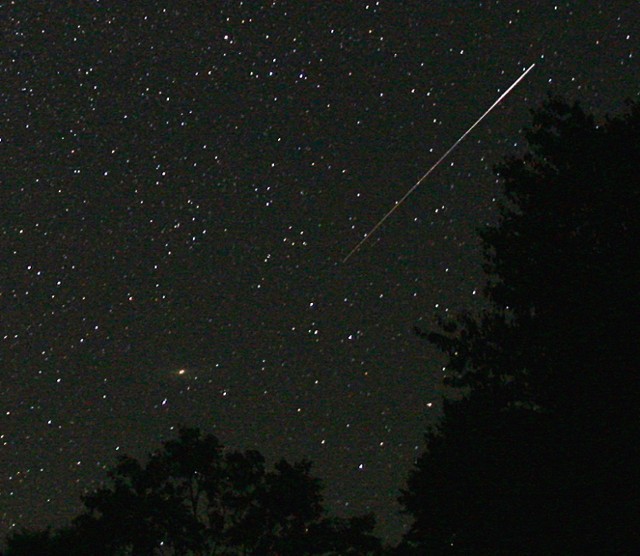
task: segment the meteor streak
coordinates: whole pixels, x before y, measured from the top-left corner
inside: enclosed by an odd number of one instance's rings
[[[343,260],[345,264],[351,256],[367,241],[384,222],[421,184],[448,156],[497,105],[519,84],[535,65],[534,62],[523,74],[519,76],[509,88],[501,94],[498,98],[460,137],[429,169],[379,221],[347,255]]]

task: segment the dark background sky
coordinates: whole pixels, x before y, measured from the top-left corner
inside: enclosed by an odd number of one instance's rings
[[[549,89],[576,99],[599,114],[622,110],[625,97],[639,97],[639,2],[411,1],[348,2],[66,1],[0,1],[0,534],[15,525],[57,524],[79,511],[78,495],[124,452],[140,457],[174,434],[176,424],[198,425],[232,448],[256,448],[269,457],[310,458],[325,481],[327,504],[340,515],[376,511],[382,536],[395,539],[403,527],[394,500],[416,455],[423,449],[422,434],[437,412],[443,360],[411,331],[416,324],[428,327],[437,313],[477,305],[483,280],[474,229],[492,221],[499,187],[490,169],[494,161],[523,147],[521,129]],[[448,147],[534,61],[537,67],[346,265],[340,260]]]

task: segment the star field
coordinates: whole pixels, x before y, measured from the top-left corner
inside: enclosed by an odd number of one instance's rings
[[[416,323],[429,326],[436,314],[476,306],[484,280],[475,228],[493,221],[499,185],[490,169],[498,159],[521,148],[529,111],[551,90],[575,98],[600,114],[616,111],[639,94],[638,2],[401,1],[341,2],[142,2],[48,2],[15,0],[0,5],[0,534],[17,525],[59,524],[79,511],[78,494],[101,478],[120,452],[142,457],[183,423],[212,432],[231,448],[256,448],[269,457],[310,458],[325,482],[327,503],[337,514],[377,513],[381,536],[396,540],[404,525],[395,500],[416,455],[423,449],[422,433],[438,414],[443,359],[412,331]],[[534,61],[537,67],[345,265],[341,260],[391,206],[494,100]]]

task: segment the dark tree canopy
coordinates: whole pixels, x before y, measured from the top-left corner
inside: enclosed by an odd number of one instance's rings
[[[480,315],[464,315],[441,324],[441,331],[429,333],[427,338],[448,355],[448,381],[465,392],[462,400],[445,402],[443,421],[427,435],[427,448],[412,473],[400,501],[415,520],[405,542],[440,554],[539,554],[632,553],[639,547],[640,499],[636,477],[640,464],[637,440],[640,436],[640,378],[638,374],[640,303],[640,259],[637,246],[640,235],[640,104],[631,104],[626,114],[598,123],[577,104],[552,97],[533,113],[533,124],[526,134],[530,150],[521,156],[507,158],[496,170],[504,184],[505,193],[498,225],[481,231],[488,282],[485,292],[490,307]]]
[[[132,554],[136,556],[179,555],[189,556],[274,555],[291,556],[345,554],[362,555],[380,553],[381,543],[372,533],[375,523],[372,515],[349,520],[328,517],[323,505],[321,481],[311,475],[311,464],[307,460],[291,464],[285,460],[278,461],[272,471],[266,471],[264,457],[257,451],[237,452],[225,451],[217,438],[211,435],[203,436],[198,429],[182,428],[177,438],[166,442],[143,463],[126,455],[108,473],[108,483],[82,498],[86,510],[75,519],[71,527],[60,531],[25,531],[8,536],[6,556],[47,555],[117,556]]]

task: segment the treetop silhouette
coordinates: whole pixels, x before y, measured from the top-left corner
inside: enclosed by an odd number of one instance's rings
[[[552,96],[533,115],[532,125],[525,133],[530,148],[523,155],[507,157],[495,170],[505,186],[498,225],[481,230],[488,281],[484,293],[490,305],[480,314],[466,314],[441,322],[439,331],[420,332],[448,356],[447,381],[464,392],[462,400],[445,400],[443,421],[427,434],[427,448],[411,474],[401,500],[415,522],[405,542],[438,553],[483,554],[583,554],[596,548],[606,553],[631,553],[640,543],[635,523],[640,522],[640,499],[635,474],[640,465],[637,440],[640,436],[638,356],[640,302],[640,262],[637,245],[640,229],[640,105],[631,103],[626,114],[598,122],[578,105]]]
[[[291,464],[283,459],[276,463],[272,471],[267,470],[263,456],[257,451],[226,451],[214,435],[204,435],[196,428],[181,428],[176,439],[168,440],[143,463],[129,456],[123,456],[108,473],[108,482],[82,497],[86,510],[75,519],[69,528],[55,532],[20,532],[9,537],[7,556],[54,554],[111,556],[129,554],[138,556],[173,555],[288,555],[373,554],[380,550],[380,542],[372,533],[375,523],[373,516],[348,520],[328,517],[323,505],[321,481],[311,475],[311,463],[305,460]]]

